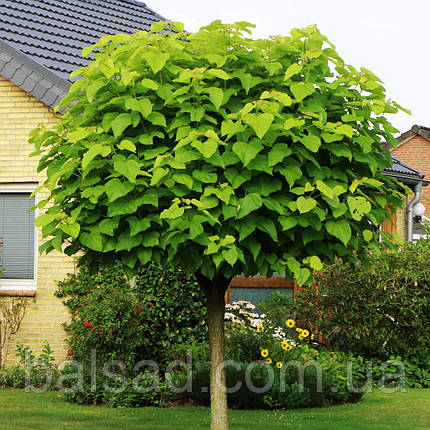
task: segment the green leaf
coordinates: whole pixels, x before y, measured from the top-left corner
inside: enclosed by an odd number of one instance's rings
[[[104,79],[100,79],[91,83],[88,87],[86,91],[88,102],[92,103],[98,91],[102,88],[107,85],[108,81]]]
[[[138,163],[134,160],[128,160],[124,161],[120,160],[118,160],[114,162],[114,167],[115,171],[126,177],[130,182],[134,183],[136,182],[136,178],[140,171],[140,167]]]
[[[61,230],[68,235],[75,239],[76,238],[78,237],[80,230],[80,225],[76,223],[72,224],[64,224],[60,225]]]
[[[319,257],[317,256],[311,256],[309,259],[309,264],[311,268],[317,271],[318,271],[322,270],[323,266],[321,261]]]
[[[355,197],[347,196],[347,202],[352,218],[359,221],[363,218],[363,216],[371,211],[371,205],[369,201],[364,197],[360,196],[359,197]]]
[[[314,209],[317,203],[316,200],[310,197],[306,197],[300,196],[297,200],[297,208],[301,214],[306,213]]]
[[[310,270],[306,268],[301,268],[303,269],[299,269],[295,274],[298,285],[301,286],[305,284],[308,280],[310,278],[311,274]]]
[[[269,219],[261,217],[259,217],[256,225],[258,229],[266,233],[271,237],[273,241],[277,242],[278,239],[276,226],[275,226],[274,222]]]
[[[326,148],[331,152],[338,157],[344,157],[348,159],[350,162],[352,159],[352,153],[350,149],[345,145],[341,143],[337,144],[332,144],[326,145]]]
[[[88,232],[81,233],[80,237],[79,238],[80,243],[85,247],[99,252],[103,251],[103,236],[99,233],[95,231],[90,232],[92,233],[86,233]]]
[[[307,97],[315,92],[315,89],[312,83],[305,83],[299,82],[301,83],[295,83],[290,86],[290,89],[293,94],[294,98],[299,102],[300,102]]]
[[[152,104],[148,99],[144,99],[140,100],[133,98],[131,98],[126,100],[125,105],[126,108],[132,110],[136,111],[142,114],[143,117],[146,118],[151,114],[152,110]]]
[[[347,123],[335,128],[336,133],[340,134],[345,135],[351,138],[352,137],[354,132],[353,128],[349,125]]]
[[[263,148],[263,146],[258,140],[254,139],[249,142],[239,141],[234,143],[232,149],[234,153],[238,156],[245,167],[252,161]]]
[[[263,202],[261,198],[258,194],[254,193],[251,193],[247,195],[241,201],[238,207],[238,211],[237,218],[238,219],[242,218],[246,216],[250,213],[258,209],[262,206]]]
[[[132,141],[128,140],[122,140],[120,144],[118,145],[118,149],[122,150],[126,150],[135,153],[136,151],[136,147],[134,143]]]
[[[293,186],[296,180],[300,179],[302,176],[302,171],[300,167],[296,165],[289,165],[286,167],[280,168],[279,171],[285,178],[287,181],[290,187],[294,187]]]
[[[117,219],[107,218],[102,220],[99,224],[99,231],[104,234],[111,236],[115,236],[115,229],[118,227],[119,223],[119,219]]]
[[[209,87],[211,88],[206,88],[205,90],[209,95],[209,99],[214,105],[217,110],[219,109],[222,104],[224,97],[224,92],[221,88],[213,87]]]
[[[231,266],[235,266],[234,265],[238,259],[238,252],[236,247],[232,247],[231,249],[225,250],[222,251],[222,255],[229,265],[230,264]]]
[[[238,231],[240,235],[239,240],[242,241],[249,236],[255,231],[256,227],[256,226],[255,222],[250,219],[243,219],[245,220],[238,221],[235,227]]]
[[[351,232],[351,228],[349,224],[346,220],[340,220],[338,221],[328,221],[325,225],[327,232],[331,235],[339,239],[346,246],[351,238],[352,233]]]
[[[363,233],[363,239],[364,237],[365,241],[370,242],[372,240],[373,236],[373,232],[369,230],[365,229],[367,230],[363,230],[362,235]]]
[[[113,119],[111,123],[111,127],[115,137],[116,137],[120,136],[127,127],[131,125],[132,121],[132,118],[130,113],[122,113],[117,116]]]
[[[147,51],[142,56],[143,60],[144,58],[152,70],[154,74],[158,72],[165,66],[166,62],[169,58],[170,57],[168,53],[157,52]]]
[[[153,247],[159,244],[159,233],[155,231],[150,231],[152,232],[145,233],[143,237],[142,244],[143,246],[148,247]]]
[[[211,173],[206,171],[200,170],[194,170],[192,173],[193,178],[194,178],[199,181],[205,183],[213,183],[217,182],[219,176],[215,173]]]
[[[82,159],[82,168],[85,170],[88,166],[88,165],[96,156],[100,155],[104,157],[105,157],[110,154],[111,150],[112,149],[108,146],[101,144],[97,144],[93,146],[84,154],[84,155]]]
[[[308,149],[312,152],[316,153],[321,145],[321,141],[319,137],[317,136],[312,135],[308,135],[300,138],[301,143]]]
[[[161,181],[161,179],[168,175],[169,171],[168,169],[165,169],[161,167],[156,167],[152,173],[152,178],[150,184],[151,186],[156,185]]]
[[[140,81],[139,82],[139,83],[142,87],[154,90],[157,90],[159,87],[157,83],[151,79],[145,78]]]
[[[289,130],[294,127],[300,127],[304,125],[306,120],[294,118],[288,118],[284,123],[283,127],[285,128],[283,129]]]
[[[214,139],[207,139],[206,141],[202,142],[198,140],[193,141],[191,142],[191,146],[197,149],[205,158],[209,158],[213,155],[214,155],[217,150],[218,146],[218,142]]]
[[[291,149],[287,144],[283,143],[276,143],[269,152],[268,155],[268,162],[269,166],[273,166],[277,164],[282,162],[285,157],[287,157],[292,154],[292,150]]]
[[[316,186],[319,191],[327,197],[331,199],[335,198],[334,197],[333,189],[325,184],[323,181],[319,180],[316,181]]]
[[[158,126],[167,127],[166,120],[163,114],[159,112],[154,111],[150,113],[147,118],[148,121],[155,125],[160,125]]]
[[[184,213],[184,207],[179,207],[178,204],[173,204],[170,208],[166,209],[161,212],[160,217],[162,219],[175,219],[181,217]]]
[[[250,114],[245,115],[244,119],[245,123],[246,123],[252,127],[259,138],[262,139],[265,135],[269,129],[274,119],[274,115],[269,113],[255,114]]]
[[[288,68],[285,74],[284,80],[288,80],[291,77],[301,72],[303,66],[296,63],[292,63]]]
[[[281,224],[282,230],[283,231],[289,230],[297,225],[297,219],[293,217],[281,216],[278,219],[279,223]]]
[[[132,183],[128,182],[121,181],[117,178],[113,178],[105,184],[104,188],[106,193],[108,197],[108,202],[110,203],[121,197],[128,195],[130,191],[134,189],[134,185]]]
[[[49,224],[57,218],[57,214],[44,214],[37,217],[35,223],[36,227],[40,228],[45,226]]]
[[[227,80],[231,78],[231,76],[229,75],[224,71],[220,69],[209,69],[205,71],[205,75],[207,76],[216,77],[225,80]]]

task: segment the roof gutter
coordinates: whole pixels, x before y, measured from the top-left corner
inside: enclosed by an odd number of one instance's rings
[[[408,204],[406,212],[407,224],[407,239],[408,243],[413,241],[413,211],[415,206],[419,201],[421,196],[422,188],[422,181],[419,182],[419,183],[415,185],[414,190],[415,194],[414,197],[410,203]]]

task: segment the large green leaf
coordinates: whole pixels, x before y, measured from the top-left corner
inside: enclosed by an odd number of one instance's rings
[[[111,121],[111,127],[115,137],[119,136],[123,133],[126,128],[132,124],[132,117],[130,113],[122,113],[115,117],[116,118]]]
[[[219,109],[222,104],[224,97],[224,93],[222,89],[220,88],[214,87],[210,87],[205,90],[209,95],[209,99],[214,105],[217,110]]]
[[[234,143],[232,148],[234,153],[239,157],[245,168],[252,161],[263,148],[263,146],[258,140],[254,139],[249,142],[239,141]]]
[[[300,213],[306,213],[314,209],[317,203],[316,200],[310,197],[306,197],[300,196],[297,200],[297,207]]]
[[[269,166],[273,166],[277,164],[282,162],[285,157],[287,157],[292,154],[292,150],[291,149],[287,144],[283,143],[276,143],[269,152],[268,154],[268,158]]]
[[[253,114],[249,114],[245,115],[244,119],[246,123],[252,127],[259,138],[262,139],[265,135],[269,129],[274,119],[273,114],[269,113]]]
[[[295,83],[290,86],[290,89],[293,94],[294,98],[299,102],[300,102],[315,92],[315,89],[312,83],[305,83],[299,82],[301,83]]]
[[[340,240],[346,246],[350,240],[352,235],[351,230],[350,224],[345,220],[341,220],[337,221],[329,221],[324,225],[328,233],[333,236]]]
[[[166,209],[161,212],[160,217],[162,219],[175,219],[181,217],[184,213],[184,207],[179,207],[178,204],[173,204],[170,208]]]
[[[120,160],[118,160],[114,162],[114,167],[115,171],[126,177],[130,182],[135,183],[137,175],[140,173],[140,168],[138,163],[134,160],[128,160],[124,161]]]
[[[169,58],[169,54],[167,53],[166,53],[147,51],[142,56],[143,59],[145,59],[152,70],[154,74],[158,72],[165,66],[166,62]]]
[[[105,191],[108,197],[108,202],[112,202],[117,199],[126,195],[134,188],[133,184],[129,182],[121,181],[117,178],[109,180],[105,185]]]
[[[246,216],[252,212],[257,210],[258,209],[262,206],[263,202],[261,198],[258,194],[254,193],[252,193],[245,196],[245,197],[240,203],[238,207],[238,212],[237,217],[238,219],[242,218]]]
[[[101,144],[97,144],[93,146],[83,155],[82,162],[82,167],[85,171],[87,169],[88,165],[96,156],[100,155],[104,157],[105,157],[110,154],[111,150],[112,149],[108,146]]]

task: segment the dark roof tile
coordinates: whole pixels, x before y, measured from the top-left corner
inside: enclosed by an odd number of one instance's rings
[[[81,53],[83,48],[96,43],[101,36],[119,33],[132,33],[136,30],[148,30],[151,24],[163,18],[149,8],[142,2],[133,0],[2,0],[0,7],[0,39],[57,75],[60,79],[68,79],[71,72],[77,68],[88,64],[88,59],[83,59]],[[7,69],[9,77],[14,65]]]

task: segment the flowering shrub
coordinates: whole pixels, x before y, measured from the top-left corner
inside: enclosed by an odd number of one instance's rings
[[[161,268],[149,263],[129,285],[120,266],[102,268],[97,275],[90,274],[87,265],[81,265],[78,274],[69,276],[59,284],[56,295],[63,299],[71,314],[71,322],[63,324],[70,335],[68,357],[83,363],[87,380],[91,357],[91,351],[95,350],[98,369],[102,369],[104,364],[111,360],[121,360],[129,370],[124,373],[126,377],[134,377],[132,370],[136,362],[143,359],[156,361],[161,367],[172,359],[172,348],[181,342],[202,341],[206,340],[206,318],[203,294],[195,281],[177,269]],[[113,398],[106,392],[91,392],[87,390],[86,394],[79,393],[69,394],[69,399],[82,403],[96,403],[101,402],[121,406],[121,396],[117,395]],[[140,401],[129,394],[124,394],[124,404],[137,406]],[[149,399],[149,395],[140,397],[141,404],[159,404]],[[99,375],[99,387],[103,386],[103,377],[101,371]]]

